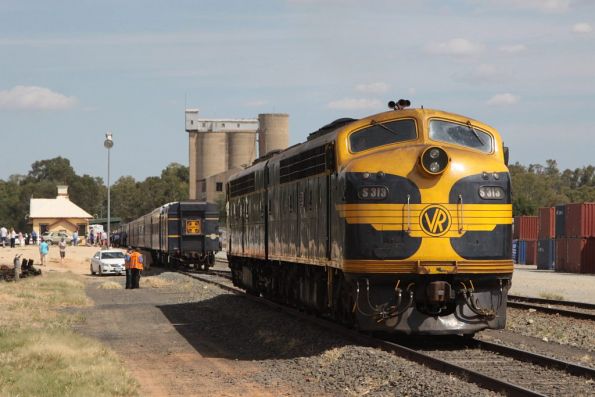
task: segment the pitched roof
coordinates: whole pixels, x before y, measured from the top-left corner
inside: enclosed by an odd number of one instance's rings
[[[72,202],[67,197],[59,196],[54,199],[30,199],[30,213],[29,218],[92,218],[94,217]]]

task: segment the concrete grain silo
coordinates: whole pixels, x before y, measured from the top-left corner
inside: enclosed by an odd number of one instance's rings
[[[256,147],[255,140],[258,123],[257,119],[198,119],[199,109],[186,109],[185,115],[186,119],[185,128],[189,135],[189,199],[196,199],[204,198],[208,187],[209,179],[215,175],[219,175],[233,169],[248,165],[256,158]]]
[[[226,138],[226,134],[223,132],[218,132],[213,131],[209,132],[199,132],[197,142],[197,158],[198,162],[197,167],[197,180],[203,179],[211,175],[217,174],[226,170],[227,161]]]
[[[251,164],[254,160],[256,156],[256,131],[236,131],[234,132],[227,132],[227,151],[228,169],[241,168]]]
[[[258,119],[259,125],[258,130],[259,138],[259,156],[263,156],[267,153],[273,150],[282,150],[287,148],[289,143],[289,114],[273,113],[268,113],[266,114],[259,114]]]

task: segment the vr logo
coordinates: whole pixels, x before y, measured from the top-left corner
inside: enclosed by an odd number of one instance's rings
[[[443,235],[450,229],[451,223],[451,216],[447,209],[439,205],[430,205],[423,210],[420,216],[420,224],[423,231],[430,236],[437,237]]]

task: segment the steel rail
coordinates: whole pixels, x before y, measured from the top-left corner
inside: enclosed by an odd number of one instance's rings
[[[527,362],[544,367],[558,369],[575,376],[590,378],[591,380],[595,380],[595,369],[587,367],[535,353],[491,342],[473,339],[475,345],[481,349],[490,351],[516,359],[520,361]]]
[[[192,273],[180,271],[180,273],[207,283],[215,285],[225,290],[241,296],[255,302],[286,313],[322,327],[333,332],[355,341],[360,344],[378,348],[446,374],[453,374],[464,380],[474,383],[483,388],[510,396],[544,396],[544,395],[515,384],[500,380],[460,366],[394,342],[382,340],[347,328],[343,326],[325,319],[306,314],[296,309],[276,303],[266,299],[248,294],[241,289],[224,284],[214,279],[203,277],[209,274]],[[551,366],[565,370],[570,370],[573,375],[586,373],[593,377],[593,370],[583,367],[527,352],[520,351],[514,348],[517,361],[520,357],[530,357],[529,362],[547,366]],[[488,343],[482,341],[472,340],[473,343],[477,343],[486,349],[501,354],[512,354],[506,346]]]
[[[533,309],[540,312],[551,314],[558,314],[562,316],[588,320],[595,321],[595,313],[591,313],[581,312],[559,308],[536,305],[522,302],[508,301],[507,304],[508,307],[522,309]]]
[[[561,306],[568,306],[575,307],[583,309],[595,310],[595,304],[593,304],[582,302],[577,302],[558,300],[546,299],[530,297],[513,295],[508,295],[508,299],[517,301],[522,302],[541,304],[545,304]]]

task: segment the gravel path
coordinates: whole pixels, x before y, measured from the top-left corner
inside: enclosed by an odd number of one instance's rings
[[[100,279],[94,278],[88,287],[88,293],[97,306],[83,310],[88,321],[79,331],[98,338],[108,344],[127,362],[140,383],[142,395],[216,395],[356,396],[360,395],[385,396],[406,395],[411,396],[496,395],[474,385],[378,350],[354,345],[320,328],[303,323],[284,314],[180,274],[165,272],[156,276],[143,278],[140,290],[121,290],[121,278]]]

